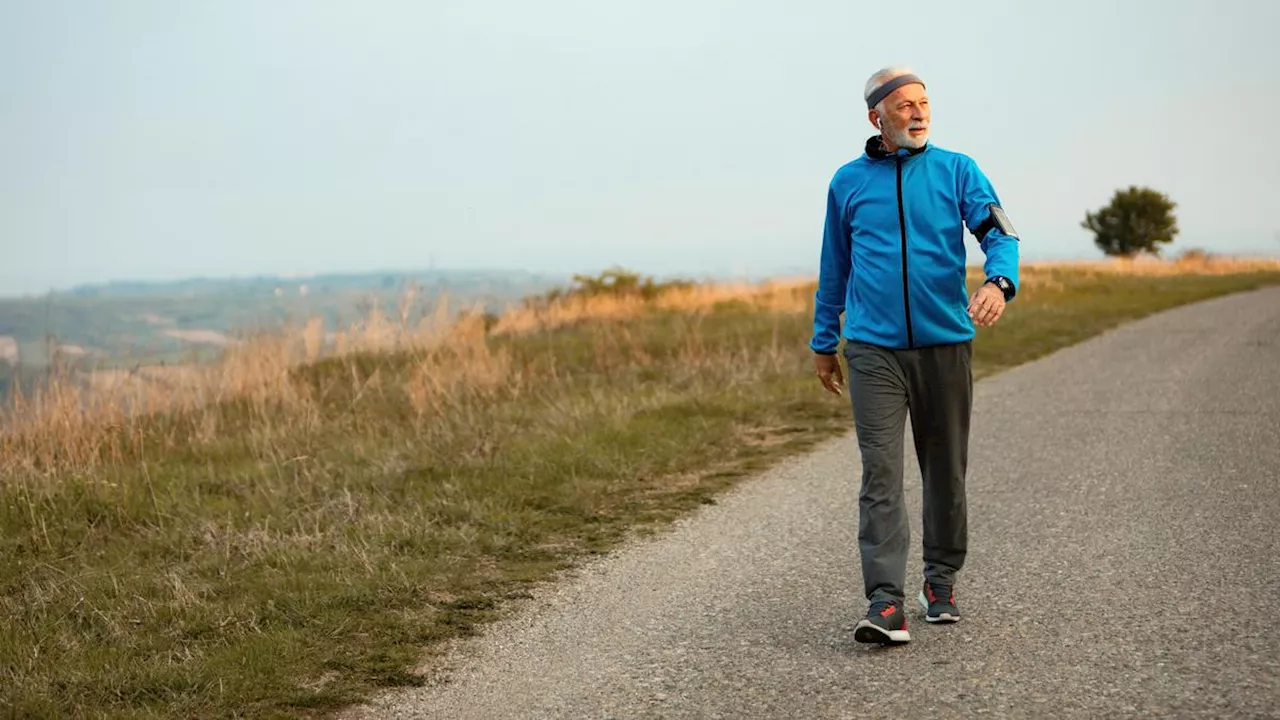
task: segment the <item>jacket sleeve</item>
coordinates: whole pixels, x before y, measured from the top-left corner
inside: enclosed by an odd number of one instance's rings
[[[844,201],[837,195],[834,178],[829,186],[815,305],[814,327],[810,348],[816,353],[833,354],[837,351],[841,334],[840,313],[844,311],[849,277],[851,270],[850,238],[845,220]]]
[[[991,216],[991,205],[1002,206],[998,197],[989,180],[973,160],[967,158],[961,173],[961,209],[966,226],[975,234]],[[1015,294],[1019,284],[1019,238],[1005,233],[998,227],[992,226],[980,240],[980,246],[985,256],[984,269],[985,277],[1005,276],[1013,283]]]

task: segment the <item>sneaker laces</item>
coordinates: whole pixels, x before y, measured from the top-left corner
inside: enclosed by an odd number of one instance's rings
[[[932,593],[934,599],[930,602],[943,602],[949,604],[953,604],[953,587],[927,582],[929,593],[926,593],[926,599],[929,599],[927,594]]]
[[[872,603],[869,609],[869,614],[876,615],[880,615],[886,608],[893,607],[897,607],[896,603],[888,601],[877,601]]]

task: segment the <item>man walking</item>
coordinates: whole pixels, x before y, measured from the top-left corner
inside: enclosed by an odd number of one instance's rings
[[[971,158],[929,144],[930,108],[924,82],[907,68],[886,68],[870,77],[864,92],[870,123],[880,131],[866,142],[864,154],[836,171],[829,186],[812,341],[817,374],[826,388],[839,396],[843,380],[836,354],[842,338],[850,373],[850,393],[862,462],[858,537],[864,586],[870,609],[854,630],[858,642],[897,643],[909,641],[904,605],[909,529],[903,487],[905,421],[908,414],[923,481],[923,582],[918,597],[930,622],[956,622],[960,617],[953,591],[968,548],[965,485],[972,389],[971,354],[974,325],[988,327],[999,319],[1018,286],[1018,239],[989,181]],[[986,281],[970,298],[965,283],[966,227],[984,251]]]

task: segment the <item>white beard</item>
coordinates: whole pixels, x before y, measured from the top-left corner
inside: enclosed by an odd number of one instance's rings
[[[910,126],[899,131],[888,134],[890,139],[896,146],[911,149],[920,149],[927,143],[928,137],[928,131],[922,136],[914,137],[908,133]]]

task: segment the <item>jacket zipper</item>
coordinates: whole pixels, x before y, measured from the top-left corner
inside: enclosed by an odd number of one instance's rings
[[[898,214],[900,225],[903,292],[908,348],[914,350],[914,344],[909,296],[907,245],[907,236],[905,224],[905,217],[902,188],[902,157],[896,157]]]

